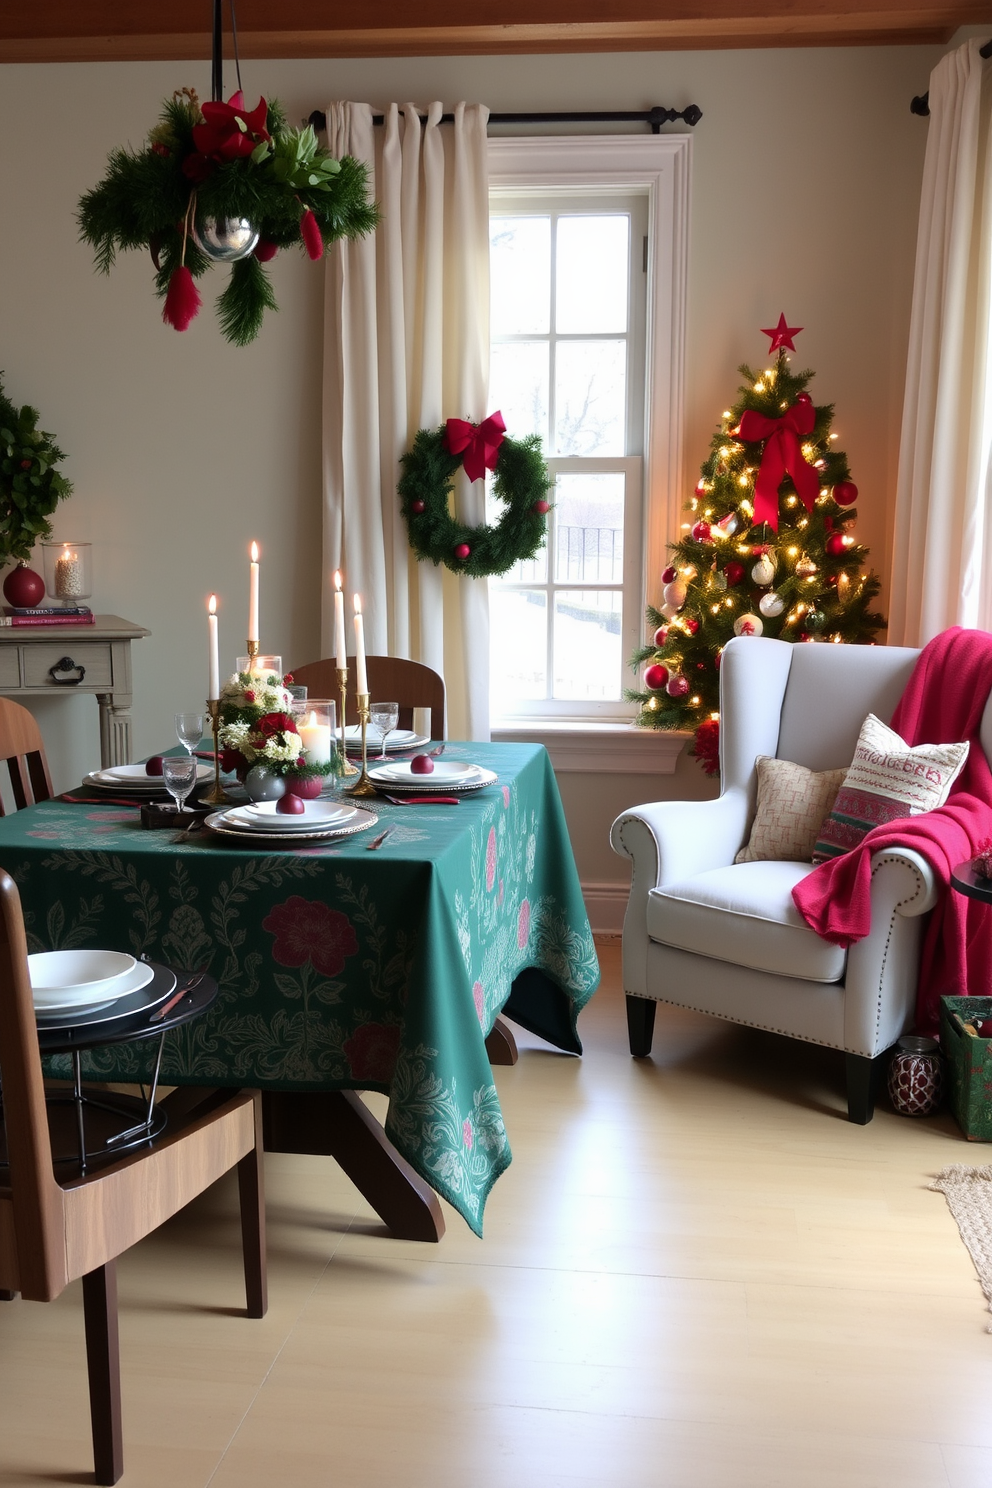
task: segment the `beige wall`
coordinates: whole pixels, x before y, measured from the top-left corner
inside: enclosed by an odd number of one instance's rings
[[[224,662],[242,649],[246,605],[246,544],[255,536],[263,546],[262,631],[264,645],[296,664],[317,654],[319,609],[321,272],[293,254],[273,266],[280,308],[252,347],[237,351],[219,338],[210,305],[184,337],[161,326],[147,259],[129,254],[106,280],[92,273],[89,251],[77,242],[73,214],[79,194],[98,180],[113,145],[141,142],[164,95],[184,83],[208,92],[208,64],[190,63],[0,67],[0,362],[14,400],[34,401],[70,456],[66,466],[78,494],[57,515],[56,536],[93,540],[98,608],[135,619],[153,632],[135,653],[135,745],[140,755],[170,741],[172,712],[198,704],[205,687],[204,597],[213,589],[221,596]],[[909,97],[923,90],[940,49],[901,47],[590,56],[245,63],[246,92],[280,97],[294,119],[338,96],[369,99],[481,99],[495,109],[612,108],[698,103],[705,114],[694,135],[686,425],[687,479],[703,460],[712,428],[736,385],[736,364],[766,356],[760,328],[783,311],[804,329],[797,360],[816,369],[815,395],[837,404],[836,427],[862,493],[860,530],[884,569],[895,467],[920,176],[928,126],[908,113]],[[66,786],[95,762],[95,706],[77,698],[39,708],[58,786]],[[569,807],[583,879],[603,880],[624,871],[604,846],[604,825],[625,790],[606,784],[595,817]],[[645,779],[668,788],[680,786],[682,774]]]

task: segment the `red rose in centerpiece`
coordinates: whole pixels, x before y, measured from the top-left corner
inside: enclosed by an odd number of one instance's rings
[[[274,712],[265,715],[258,721],[254,731],[267,739],[279,733],[296,733],[295,719],[283,712]]]
[[[258,144],[269,141],[271,137],[266,128],[268,110],[266,100],[262,97],[254,110],[246,111],[242,92],[238,89],[227,103],[216,101],[204,102],[201,109],[204,122],[194,126],[192,132],[197,150],[183,161],[183,170],[188,178],[198,182],[204,180],[214,166],[250,156]]]

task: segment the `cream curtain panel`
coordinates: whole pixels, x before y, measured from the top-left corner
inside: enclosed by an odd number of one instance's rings
[[[445,676],[450,738],[489,738],[488,685],[489,638],[487,584],[415,560],[410,552],[396,492],[400,459],[420,427],[438,427],[447,417],[485,418],[489,359],[489,276],[487,108],[459,103],[453,124],[441,125],[442,104],[432,102],[423,118],[413,104],[386,106],[383,126],[373,129],[371,105],[338,102],[327,106],[328,147],[336,157],[347,153],[369,164],[383,220],[374,238],[336,244],[328,255],[326,274],[323,431],[324,469],[324,574],[342,568],[348,593],[362,593],[368,651],[420,660]],[[485,521],[483,483],[472,486],[460,475],[456,495],[458,517],[473,524]],[[321,654],[333,655],[330,588],[325,582]]]
[[[990,66],[979,55],[980,40],[971,40],[942,59],[930,77],[930,120],[923,186],[897,492],[889,642],[918,646],[953,624],[992,630],[992,494],[989,464],[992,424],[990,293],[992,286],[992,151]]]

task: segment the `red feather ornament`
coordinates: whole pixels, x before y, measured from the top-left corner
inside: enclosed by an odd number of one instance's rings
[[[300,224],[301,235],[307,253],[310,259],[316,261],[323,257],[324,245],[320,230],[313,212],[308,208],[303,214]]]
[[[185,331],[196,316],[203,303],[190,270],[184,265],[180,265],[173,272],[170,278],[163,313],[163,320],[174,327],[177,331]]]

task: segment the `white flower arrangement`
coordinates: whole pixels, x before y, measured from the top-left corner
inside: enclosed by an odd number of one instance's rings
[[[234,674],[224,683],[221,693],[221,712],[233,710],[246,711],[257,710],[259,716],[272,712],[288,712],[294,699],[275,674],[262,675],[244,672]]]

